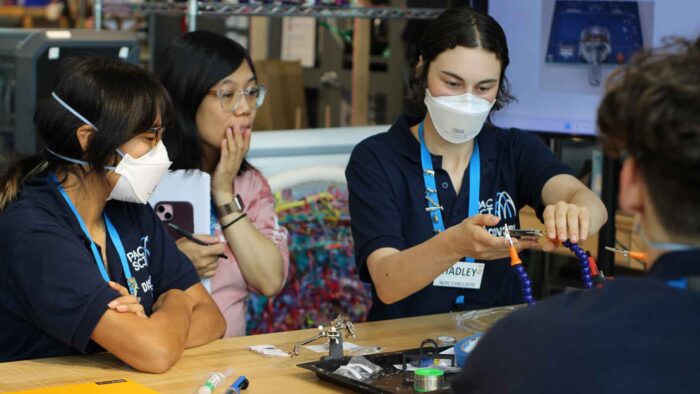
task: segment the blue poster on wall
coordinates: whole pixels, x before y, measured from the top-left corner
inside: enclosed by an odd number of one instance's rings
[[[552,20],[546,56],[546,63],[567,63],[572,64],[585,63],[597,65],[606,64],[622,64],[627,62],[632,55],[643,48],[643,42],[638,3],[634,1],[559,1],[555,2],[555,8]]]

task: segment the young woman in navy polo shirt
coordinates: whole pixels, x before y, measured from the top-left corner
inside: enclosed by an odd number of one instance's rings
[[[172,105],[165,90],[156,79],[140,68],[115,59],[99,58],[72,58],[63,64],[59,81],[51,96],[39,103],[34,116],[35,127],[47,146],[42,154],[16,163],[1,179],[0,204],[0,361],[6,361],[94,352],[106,349],[135,369],[150,372],[164,372],[176,362],[185,348],[204,344],[224,334],[225,322],[215,303],[203,288],[192,264],[177,248],[150,207],[146,202],[170,164],[167,152],[161,141],[163,130],[172,115]]]
[[[424,118],[403,116],[387,132],[366,139],[354,149],[346,171],[350,196],[350,208],[357,261],[363,278],[372,282],[374,304],[368,319],[377,320],[446,312],[456,307],[475,309],[523,302],[520,285],[507,260],[508,246],[502,237],[504,226],[519,227],[518,212],[525,204],[535,208],[547,228],[543,250],[551,250],[562,240],[581,241],[597,231],[607,219],[607,212],[601,201],[571,174],[536,136],[516,130],[503,130],[485,122],[491,110],[498,110],[511,100],[505,73],[509,60],[505,35],[499,24],[491,17],[468,8],[447,10],[428,26],[421,43],[421,57],[417,69],[417,79],[425,97],[427,113]],[[523,239],[517,244],[519,249],[538,247],[538,241]]]

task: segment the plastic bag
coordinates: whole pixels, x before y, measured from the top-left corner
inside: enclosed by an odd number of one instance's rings
[[[348,362],[348,364],[341,366],[333,373],[335,373],[348,378],[360,381],[364,381],[374,374],[382,370],[382,368],[377,365],[372,363],[362,356],[353,356]]]

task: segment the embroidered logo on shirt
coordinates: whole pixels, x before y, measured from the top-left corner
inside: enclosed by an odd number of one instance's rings
[[[153,291],[153,287],[151,279],[151,276],[149,275],[148,279],[145,281],[141,283],[141,287],[144,293],[146,293],[150,291]]]
[[[148,259],[150,256],[150,252],[147,246],[149,241],[149,236],[141,237],[142,245],[131,251],[126,254],[129,261],[135,272],[148,267]]]
[[[515,203],[507,191],[502,191],[497,193],[495,200],[491,198],[484,201],[483,200],[479,202],[479,214],[489,214],[494,215],[500,218],[502,222],[518,217]],[[487,230],[492,236],[501,237],[505,235],[501,223],[495,227],[487,228]],[[515,224],[508,224],[510,230],[516,228]]]
[[[491,198],[479,202],[479,214],[491,214],[497,216],[501,219],[510,219],[516,217],[516,207],[514,202],[510,195],[505,191],[497,192],[495,201]]]
[[[516,217],[516,208],[514,202],[511,197],[505,190],[501,192],[497,193],[497,198],[495,208],[495,215],[502,219],[507,219]]]

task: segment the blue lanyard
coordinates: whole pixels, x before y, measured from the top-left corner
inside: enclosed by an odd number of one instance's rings
[[[682,278],[680,279],[674,280],[670,280],[666,281],[666,284],[671,287],[681,290],[687,290],[688,288],[688,279],[686,278]]]
[[[126,278],[130,294],[136,297],[137,293],[136,279],[132,277],[127,261],[126,253],[118,233],[105,212],[103,215],[108,233],[113,244],[120,258],[124,274]],[[103,278],[107,283],[110,280],[101,256],[97,249],[96,245],[91,238],[84,223],[77,210],[62,186],[54,174],[51,174],[51,178],[56,185],[59,191],[72,211],[85,235],[90,242],[90,247],[100,273]]]
[[[424,125],[421,121],[418,131],[421,148],[421,158],[425,191],[425,198],[427,202],[426,212],[427,212],[436,234],[445,230],[444,224],[441,212],[443,208],[439,203],[437,189],[431,156],[424,142]],[[470,176],[469,177],[469,199],[468,216],[471,217],[478,214],[478,208],[480,192],[480,157],[479,148],[475,139],[474,146],[469,165]],[[473,258],[467,257],[466,262],[475,262]]]

